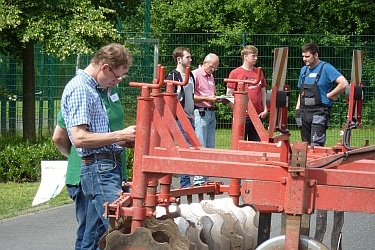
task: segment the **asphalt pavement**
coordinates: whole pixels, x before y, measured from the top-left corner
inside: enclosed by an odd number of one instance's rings
[[[77,224],[75,220],[74,210],[74,206],[71,204],[55,208],[39,211],[39,212],[3,220],[0,221],[0,249],[7,250],[53,250],[73,250],[75,242],[75,233]]]
[[[74,206],[71,204],[45,210],[30,214],[4,220],[0,220],[0,250],[52,250],[74,250],[76,223],[74,213]],[[375,215],[352,213],[345,213],[345,222],[343,230],[343,250],[375,250]],[[272,221],[271,237],[279,235],[280,229],[280,214],[272,214]],[[328,218],[327,232],[324,242],[329,247],[328,238],[332,227],[333,213],[329,211]],[[314,229],[314,214],[311,220],[312,232]]]

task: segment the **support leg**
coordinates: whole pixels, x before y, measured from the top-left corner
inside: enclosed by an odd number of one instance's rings
[[[304,214],[302,215],[301,224],[301,232],[300,234],[302,235],[309,236],[310,228],[310,215],[306,214]]]
[[[272,214],[270,213],[260,213],[259,216],[258,236],[258,240],[257,244],[259,245],[271,238],[270,237],[271,220]]]
[[[302,235],[309,236],[310,230],[310,220],[311,216],[307,214],[303,214],[301,220],[301,230],[300,234]],[[281,218],[281,229],[280,233],[281,235],[285,235],[286,233],[286,223],[287,215],[286,213],[282,213]]]
[[[342,236],[342,229],[344,222],[344,212],[334,211],[334,216],[333,227],[331,237],[331,249],[334,250],[342,250],[341,242]]]
[[[316,210],[316,229],[314,238],[321,242],[323,242],[324,236],[326,231],[327,223],[327,211],[321,210]]]

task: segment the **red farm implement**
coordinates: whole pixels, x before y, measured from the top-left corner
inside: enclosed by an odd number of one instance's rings
[[[164,67],[158,66],[158,78],[152,83],[129,83],[132,86],[141,88],[141,94],[138,98],[136,125],[137,129],[134,156],[133,176],[130,193],[122,193],[116,201],[110,204],[105,204],[106,214],[110,221],[110,229],[102,240],[101,248],[108,249],[300,249],[340,249],[341,230],[344,212],[375,213],[375,146],[350,147],[350,129],[360,122],[361,112],[361,94],[353,94],[357,86],[362,86],[360,79],[363,53],[354,52],[353,67],[353,75],[350,90],[347,95],[349,106],[345,142],[332,147],[312,147],[303,142],[291,144],[289,132],[286,127],[288,88],[285,84],[288,48],[276,48],[275,55],[272,89],[269,95],[270,125],[266,131],[255,114],[244,89],[245,84],[255,84],[248,81],[237,81],[238,87],[234,94],[234,106],[231,143],[231,150],[202,148],[177,98],[174,89],[176,84],[183,85],[187,82],[164,81]],[[309,237],[310,215],[318,211],[335,211],[335,221],[330,248],[325,246],[317,240]],[[207,182],[204,186],[172,189],[172,175],[179,174],[208,176],[228,179],[228,184],[221,182]],[[260,142],[243,141],[246,111],[247,110],[261,138]],[[269,239],[271,213],[283,213],[281,236]],[[191,146],[187,144],[176,122],[178,118],[188,136]],[[192,202],[193,195],[198,195],[199,204]],[[181,204],[181,197],[187,197],[188,204]],[[204,194],[208,194],[211,201],[203,200]],[[226,194],[228,198],[215,198],[221,194]],[[322,226],[326,223],[323,212]],[[231,78],[223,81],[236,81]],[[164,93],[161,86],[166,86]]]

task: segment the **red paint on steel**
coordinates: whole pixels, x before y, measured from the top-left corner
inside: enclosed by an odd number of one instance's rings
[[[154,213],[158,204],[158,200],[157,191],[158,181],[150,181],[148,184],[147,189],[147,193],[145,201],[145,206],[147,214],[151,214]]]
[[[141,95],[138,99],[137,125],[131,198],[128,194],[123,194],[118,200],[106,206],[107,216],[113,219],[124,215],[132,217],[132,232],[138,227],[142,227],[146,216],[152,215],[157,203],[166,207],[173,201],[179,201],[174,197],[198,195],[200,200],[204,193],[217,194],[227,191],[237,205],[240,196],[245,204],[251,204],[261,212],[288,212],[286,235],[286,249],[298,249],[301,215],[310,214],[316,209],[371,213],[375,213],[375,158],[375,146],[369,146],[348,151],[340,144],[333,147],[307,147],[306,143],[296,143],[291,147],[288,135],[268,136],[264,128],[257,128],[269,139],[258,142],[243,141],[245,118],[245,111],[248,107],[247,94],[243,91],[244,81],[238,81],[239,90],[235,92],[235,105],[232,135],[231,150],[210,149],[202,148],[186,118],[174,92],[174,83],[167,83],[167,92],[163,93],[164,101],[156,87],[162,86],[164,82],[159,74],[158,79],[151,84],[130,84],[142,88]],[[171,174],[183,174],[230,178],[230,186],[216,182],[197,187],[181,188],[170,190]],[[180,120],[192,141],[193,147],[187,146],[176,123],[176,117]],[[284,114],[280,115],[275,120],[280,128],[284,122]],[[160,183],[160,192],[156,194],[157,179]],[[149,89],[153,89],[151,98]],[[253,120],[259,119],[250,115]],[[271,111],[277,107],[273,105]]]
[[[232,127],[231,148],[231,149],[235,150],[238,149],[238,141],[243,140],[244,138],[245,121],[246,117],[246,111],[248,99],[247,93],[244,90],[244,83],[240,82],[237,85],[237,91],[234,92],[234,99],[233,120],[237,122],[233,122]]]
[[[234,92],[234,103],[233,118],[238,122],[233,122],[232,128],[231,149],[234,150],[238,149],[238,141],[243,140],[244,138],[244,134],[246,115],[246,108],[249,101],[248,95],[244,90],[245,86],[243,82],[238,82],[237,87],[237,91]],[[232,200],[235,205],[239,205],[240,187],[240,179],[231,178],[228,193]],[[261,76],[258,74],[259,78]]]
[[[202,147],[200,142],[191,124],[186,115],[184,110],[183,110],[182,106],[178,101],[177,105],[177,109],[176,111],[177,117],[179,120],[183,129],[188,137],[192,147]],[[187,148],[189,147],[184,147]]]
[[[171,190],[172,176],[171,174],[168,174],[159,180],[160,186],[159,197],[158,195],[159,200],[159,204],[165,208],[168,213],[169,206],[171,203],[171,196],[172,198],[170,191]]]
[[[153,99],[148,96],[149,92],[143,90],[148,88],[144,86],[142,89],[142,96],[138,98],[137,118],[137,123],[135,145],[134,159],[133,178],[133,183],[131,195],[133,199],[133,205],[134,213],[132,223],[132,233],[138,227],[143,227],[144,221],[146,211],[144,205],[146,196],[147,186],[147,180],[145,175],[142,171],[142,157],[149,154],[151,125],[152,115],[154,107],[153,103]]]
[[[307,155],[307,142],[300,142],[293,145],[291,165],[288,169],[287,183],[286,188],[284,209],[286,213],[291,214],[303,214],[305,211],[305,202],[307,195],[306,159]]]
[[[150,156],[144,155],[142,163],[142,168],[144,172],[156,173],[164,174],[169,173],[176,174],[183,173],[189,175],[196,175],[218,177],[241,179],[252,179],[270,181],[280,181],[280,178],[286,176],[287,172],[287,168],[271,165],[264,164],[261,162],[256,163],[246,162],[235,162],[219,161],[196,159],[191,159],[176,157],[166,157]],[[199,154],[199,150],[195,153]]]
[[[133,208],[132,233],[138,227],[143,227],[145,216],[146,216],[145,201],[148,181],[145,174],[142,171],[142,157],[149,154],[150,144],[151,124],[155,106],[154,105],[154,99],[150,97],[150,89],[157,88],[161,88],[163,81],[161,81],[165,71],[160,67],[158,67],[158,78],[153,80],[153,84],[131,82],[129,86],[141,87],[141,96],[137,98],[138,102],[137,115],[136,119],[137,121],[137,129],[135,143],[135,147],[136,149],[134,155],[134,159],[133,180],[132,191],[131,195],[133,200]]]

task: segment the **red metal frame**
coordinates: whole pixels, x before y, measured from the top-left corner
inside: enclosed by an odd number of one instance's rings
[[[110,204],[105,204],[107,216],[111,219],[117,219],[122,216],[132,216],[131,231],[144,226],[145,217],[153,215],[157,205],[167,207],[174,202],[180,202],[178,197],[198,194],[201,200],[204,192],[213,195],[227,192],[233,199],[235,204],[238,204],[240,195],[244,203],[253,205],[261,212],[284,212],[288,214],[286,225],[286,249],[298,249],[301,215],[310,214],[316,209],[370,213],[375,213],[375,146],[370,146],[347,152],[342,146],[338,145],[332,148],[322,147],[308,147],[306,143],[289,144],[289,135],[273,136],[271,132],[266,139],[259,142],[243,141],[244,119],[247,106],[247,95],[243,90],[243,83],[239,83],[239,90],[234,93],[236,101],[235,103],[231,150],[202,148],[180,104],[177,100],[173,85],[182,83],[168,82],[165,94],[160,92],[160,87],[165,83],[163,79],[164,69],[158,66],[158,77],[153,84],[139,83],[130,83],[131,86],[141,87],[142,93],[138,99],[137,114],[137,129],[135,147],[132,188],[131,194],[123,193],[118,200]],[[171,190],[172,174],[198,175],[227,178],[231,179],[229,186],[219,182],[213,182],[201,187],[182,188]],[[176,124],[177,117],[188,135],[193,146],[188,146]],[[276,112],[276,105],[271,105],[270,112]],[[156,187],[160,183],[160,191],[156,193]],[[284,116],[277,116],[279,120]],[[275,124],[281,121],[276,119]]]

